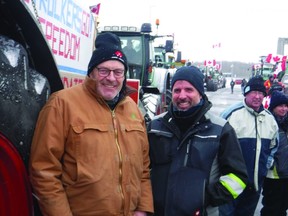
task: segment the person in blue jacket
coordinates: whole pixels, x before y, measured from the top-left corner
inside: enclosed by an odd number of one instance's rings
[[[246,187],[247,178],[247,173],[245,164],[239,144],[234,130],[226,120],[214,115],[209,111],[212,106],[204,92],[204,76],[198,68],[194,66],[185,66],[177,69],[172,79],[172,102],[169,107],[167,112],[157,116],[148,124],[148,134],[150,150],[151,170],[151,178],[154,206],[154,216],[183,216],[206,215],[210,213],[218,211],[218,209],[213,207],[220,205],[237,198]]]
[[[262,102],[265,95],[266,97],[266,89],[264,85],[264,79],[260,76],[255,76],[249,80],[244,89],[244,100],[225,109],[221,116],[229,122],[236,132],[242,151],[245,161],[249,177],[247,186],[242,194],[235,200],[219,207],[219,216],[253,216],[259,200],[262,187],[263,181],[271,164],[273,157],[278,144],[278,128],[277,123],[271,113],[263,107]]]
[[[268,170],[268,173],[264,181],[262,193],[263,196],[262,201],[263,208],[261,210],[261,216],[285,216],[288,208],[288,137],[288,120],[287,116],[288,108],[288,97],[282,92],[278,91],[274,91],[271,96],[270,104],[268,109],[269,109],[275,118],[278,124],[279,128],[279,146],[274,158],[274,166]]]

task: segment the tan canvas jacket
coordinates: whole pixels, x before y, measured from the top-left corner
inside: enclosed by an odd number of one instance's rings
[[[125,97],[112,112],[105,102],[95,92],[95,81],[87,77],[84,83],[58,92],[53,94],[40,113],[35,132],[31,149],[30,170],[30,176],[34,191],[39,200],[39,204],[44,215],[54,216],[79,215],[106,215],[132,215],[135,210],[153,212],[153,204],[149,172],[149,150],[144,119],[136,104],[130,97]]]

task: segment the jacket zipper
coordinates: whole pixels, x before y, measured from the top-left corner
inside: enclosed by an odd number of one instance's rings
[[[125,202],[123,190],[122,185],[122,179],[123,175],[122,170],[123,160],[120,146],[118,142],[118,137],[117,122],[115,116],[115,109],[111,112],[112,114],[112,118],[114,130],[115,137],[115,141],[118,152],[119,160],[119,190],[121,195],[122,201],[122,208],[124,212],[124,210]]]
[[[183,166],[186,167],[189,155],[190,147],[191,143],[191,139],[190,139],[186,147],[186,152],[184,160],[184,162]]]

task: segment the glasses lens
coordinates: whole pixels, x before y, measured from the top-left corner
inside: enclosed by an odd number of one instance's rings
[[[109,75],[110,71],[109,69],[101,68],[97,68],[99,73],[99,75],[103,77],[104,75],[104,77]]]
[[[114,75],[115,77],[119,77],[120,78],[124,76],[124,70],[120,69],[115,69],[117,70],[113,70]]]
[[[100,76],[102,77],[106,77],[109,76],[111,71],[113,71],[114,77],[118,78],[122,78],[124,75],[124,70],[120,69],[111,70],[107,68],[97,68],[98,71]]]

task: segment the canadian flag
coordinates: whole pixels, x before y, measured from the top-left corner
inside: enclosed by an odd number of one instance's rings
[[[283,72],[284,71],[286,70],[286,66],[287,56],[283,56],[281,64],[281,68]]]
[[[283,71],[282,70],[282,67],[280,63],[277,63],[275,71],[272,73],[275,74],[277,76],[279,72]]]
[[[100,7],[100,3],[96,4],[98,5],[94,5],[89,7],[91,12],[97,15],[99,15]]]
[[[221,69],[221,64],[218,63],[216,64],[215,65],[216,70],[220,71]]]
[[[218,48],[216,47],[220,48],[221,47],[221,43],[217,43],[217,44],[212,45],[212,48]]]
[[[265,61],[268,63],[275,64],[278,62],[281,62],[286,61],[287,57],[288,56],[276,55],[268,54],[268,56],[267,56]]]
[[[286,66],[287,56],[278,55],[274,55],[270,54],[267,56],[265,61],[269,63],[274,64],[276,65],[276,69],[275,69],[274,73],[277,74],[282,71],[285,71],[286,70]]]
[[[204,66],[209,66],[209,67],[217,65],[216,64],[216,60],[205,60],[204,62]]]
[[[254,64],[252,69],[256,70],[261,68],[261,65],[259,64]]]

